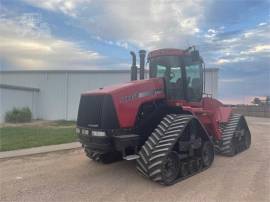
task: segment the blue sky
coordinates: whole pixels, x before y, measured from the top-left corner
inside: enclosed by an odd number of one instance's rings
[[[87,0],[1,0],[0,7],[0,36],[1,70],[58,69],[126,69],[130,67],[130,58],[129,51],[143,49],[150,50],[167,47],[180,48],[185,48],[189,45],[196,45],[204,58],[207,67],[219,67],[219,97],[226,102],[237,103],[247,102],[250,96],[264,96],[270,94],[270,10],[270,1],[266,0],[194,0],[170,1],[148,0],[127,1],[105,0],[101,1]]]

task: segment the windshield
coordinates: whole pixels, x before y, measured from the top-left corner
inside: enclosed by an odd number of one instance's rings
[[[163,77],[166,79],[171,81],[172,82],[176,82],[177,80],[177,79],[181,78],[181,61],[179,57],[180,56],[159,56],[161,57],[152,58],[150,62],[150,73],[152,78],[159,77]]]
[[[167,87],[168,95],[169,97],[174,98],[182,98],[183,96],[183,89],[182,66],[182,62],[179,56],[159,56],[161,57],[152,58],[149,65],[150,67],[150,77],[152,78],[161,77],[165,79]]]

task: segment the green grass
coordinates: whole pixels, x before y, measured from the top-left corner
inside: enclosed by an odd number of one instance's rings
[[[19,149],[35,147],[40,146],[57,144],[74,142],[77,138],[74,127],[29,127],[23,126],[25,127],[4,127],[0,128],[0,151],[6,151]]]
[[[76,122],[74,121],[60,120],[56,121],[54,121],[52,125],[57,126],[75,126]]]

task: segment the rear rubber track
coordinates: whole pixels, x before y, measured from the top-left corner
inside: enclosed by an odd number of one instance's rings
[[[233,113],[230,118],[228,123],[224,124],[220,127],[222,134],[221,142],[217,145],[215,145],[215,146],[217,153],[226,156],[233,156],[249,148],[251,143],[251,136],[250,131],[247,125],[247,123],[243,115]]]

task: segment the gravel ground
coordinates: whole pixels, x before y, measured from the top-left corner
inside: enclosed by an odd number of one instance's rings
[[[41,201],[114,201],[118,202],[125,201],[221,201],[270,201],[270,119],[260,118],[253,118],[247,117],[252,134],[252,145],[250,149],[233,158],[217,156],[212,166],[207,170],[188,179],[169,187],[164,187],[149,181],[138,174],[135,170],[135,162],[130,162],[124,161],[109,165],[99,165],[87,159],[81,149],[66,151],[2,160],[0,162],[0,172],[1,170],[0,183],[1,201],[32,201],[36,202]]]

